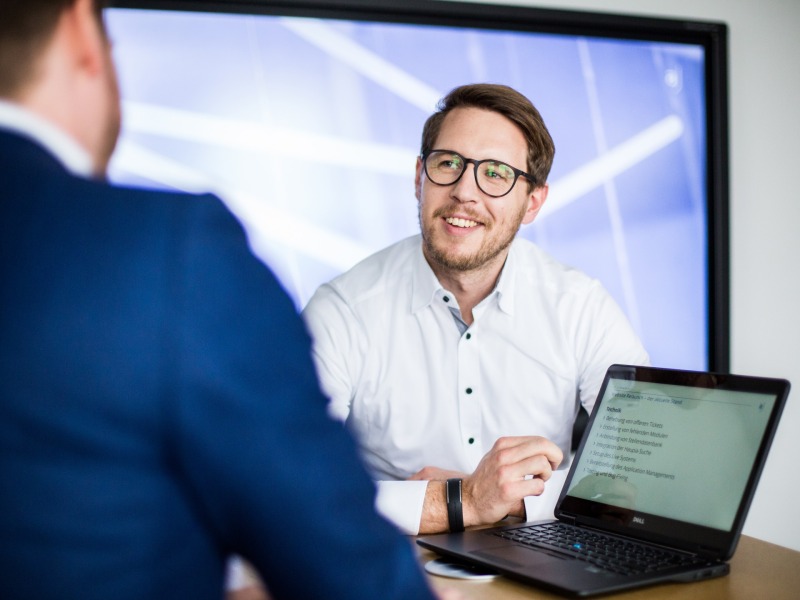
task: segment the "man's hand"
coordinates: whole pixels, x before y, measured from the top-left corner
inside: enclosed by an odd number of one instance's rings
[[[483,458],[472,475],[463,479],[462,501],[465,526],[494,523],[509,515],[525,517],[523,497],[539,495],[544,491],[544,482],[548,480],[563,458],[560,448],[552,442],[542,437],[534,436],[500,437],[491,449]]]
[[[447,509],[445,499],[445,481],[450,478],[462,478],[462,501],[464,522],[465,526],[495,523],[508,515],[524,517],[525,512],[523,500],[524,496],[539,495],[544,491],[544,482],[548,480],[563,458],[560,448],[545,438],[535,436],[501,437],[483,458],[472,475],[428,465],[408,479],[429,481],[425,497],[419,531],[421,534],[448,531]]]

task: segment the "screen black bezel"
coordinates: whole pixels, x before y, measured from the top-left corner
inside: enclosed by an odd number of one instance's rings
[[[728,125],[728,26],[720,22],[648,17],[607,13],[433,0],[145,0],[110,0],[108,7],[290,16],[445,26],[495,30],[505,30],[693,44],[702,46],[705,51],[707,174],[706,204],[707,238],[707,369],[720,373],[729,372],[730,359],[729,172]]]

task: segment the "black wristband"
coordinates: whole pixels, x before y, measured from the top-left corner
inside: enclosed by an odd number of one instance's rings
[[[453,478],[446,481],[446,497],[449,527],[451,532],[464,532],[462,502],[462,480],[458,478]]]

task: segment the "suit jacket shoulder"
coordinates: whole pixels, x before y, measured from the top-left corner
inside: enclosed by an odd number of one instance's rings
[[[62,598],[220,598],[226,554],[236,552],[254,562],[276,597],[430,597],[410,549],[372,510],[374,491],[345,432],[327,418],[310,357],[308,335],[291,302],[271,273],[249,251],[242,228],[216,197],[118,188],[71,176],[41,148],[19,137],[0,134],[0,409],[0,480],[14,483],[0,494],[0,588],[11,597]]]

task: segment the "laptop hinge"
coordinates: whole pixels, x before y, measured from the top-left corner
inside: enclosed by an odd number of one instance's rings
[[[577,518],[573,515],[565,513],[560,513],[558,517],[560,521],[570,525],[577,525]]]

